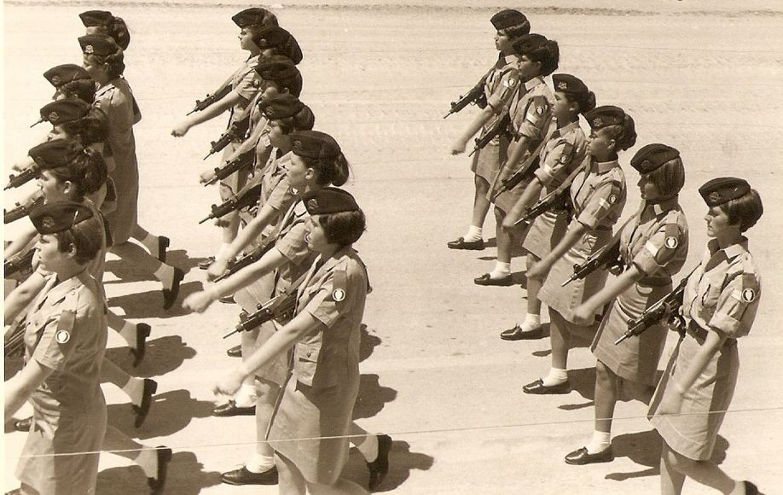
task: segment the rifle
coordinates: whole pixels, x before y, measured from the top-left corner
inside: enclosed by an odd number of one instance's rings
[[[582,264],[575,264],[573,268],[575,272],[566,281],[561,284],[562,287],[577,279],[583,279],[588,275],[597,269],[603,267],[621,266],[619,258],[620,234],[622,227],[610,242],[601,249],[593,254]]]
[[[254,159],[254,149],[251,149],[225,164],[221,167],[216,167],[214,170],[214,177],[204,183],[205,186],[212,184],[227,177],[241,169],[252,164]]]
[[[495,188],[495,186],[505,165],[501,169],[498,173],[491,189],[490,200],[493,201],[503,193],[513,188],[524,180],[532,178],[533,173],[539,164],[539,158],[538,153],[534,155],[530,155],[528,158],[518,170],[511,175],[500,180],[500,185]]]
[[[244,331],[250,331],[264,323],[273,319],[283,319],[288,318],[292,315],[295,308],[296,300],[296,291],[290,291],[290,289],[274,297],[265,303],[258,305],[257,310],[250,314],[240,317],[240,323],[231,331],[223,336],[224,339],[236,333]]]
[[[240,120],[233,122],[225,132],[215,141],[210,141],[210,151],[204,158],[205,161],[209,156],[222,150],[232,142],[244,138],[249,128],[250,122],[250,115],[248,111],[246,116]]]
[[[13,174],[9,175],[9,183],[3,188],[6,190],[19,187],[23,185],[36,177],[40,171],[40,167],[36,164],[27,168],[16,175]]]
[[[451,115],[460,111],[468,105],[472,103],[476,104],[480,108],[485,108],[487,104],[486,96],[484,92],[484,88],[486,80],[493,69],[491,69],[463,96],[461,94],[457,101],[450,102],[450,110],[443,118],[445,119]]]
[[[198,111],[202,111],[211,105],[220,100],[230,93],[232,88],[228,81],[214,94],[209,94],[202,100],[197,100],[193,109],[185,115],[189,115]]]
[[[19,316],[9,325],[4,333],[4,358],[20,357],[24,355],[24,338],[26,318],[24,312],[19,318]]]
[[[32,262],[35,251],[35,249],[29,249],[28,251],[22,254],[17,254],[4,261],[4,278],[8,278],[15,273],[27,270],[32,271]]]
[[[628,330],[614,342],[615,346],[632,336],[637,336],[658,322],[668,318],[678,330],[684,325],[683,318],[676,314],[683,301],[684,292],[690,274],[682,279],[675,288],[648,308],[639,317],[628,319]],[[696,270],[694,269],[691,274]]]
[[[539,200],[532,206],[527,208],[525,213],[520,219],[515,222],[514,226],[524,223],[529,223],[533,220],[547,211],[558,206],[566,206],[568,199],[568,191],[566,187],[562,189],[558,188]]]
[[[229,265],[226,272],[215,278],[214,281],[216,283],[230,276],[245,267],[259,260],[274,246],[278,236],[274,236],[267,239],[265,243],[257,247],[250,252],[246,254]]]
[[[229,213],[252,205],[258,201],[260,196],[262,183],[258,183],[249,188],[245,188],[221,204],[211,206],[211,213],[199,222],[199,225],[213,218],[219,218]]]
[[[43,204],[44,199],[42,195],[40,195],[33,200],[23,205],[16,203],[16,207],[9,211],[4,210],[4,224],[8,224],[26,216],[30,213],[31,210],[40,205]]]
[[[477,151],[484,148],[490,141],[507,129],[510,122],[510,117],[508,113],[505,113],[503,117],[497,120],[493,126],[485,133],[479,137],[475,139],[475,146],[468,156],[472,156]]]

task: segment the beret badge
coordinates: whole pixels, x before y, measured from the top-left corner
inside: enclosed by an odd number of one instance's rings
[[[560,90],[567,90],[568,88],[568,84],[564,81],[562,81],[558,83],[557,88]]]
[[[593,126],[596,127],[601,127],[603,124],[602,118],[598,117],[593,120]]]
[[[46,216],[41,219],[41,224],[44,228],[49,229],[53,228],[55,226],[55,222],[52,216]]]
[[[60,119],[60,117],[58,113],[56,112],[50,112],[48,116],[48,120],[53,123],[54,123]]]
[[[58,76],[53,76],[51,79],[52,84],[56,86],[59,86],[62,82],[61,78]]]
[[[721,201],[721,195],[719,192],[715,191],[709,194],[709,199],[711,202],[718,203]]]
[[[314,198],[313,198],[308,201],[308,208],[312,209],[314,210],[318,208],[318,203],[316,199]]]
[[[94,52],[94,50],[93,45],[86,45],[84,49],[84,53],[89,54],[93,54]]]

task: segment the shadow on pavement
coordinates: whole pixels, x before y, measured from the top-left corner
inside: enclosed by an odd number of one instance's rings
[[[203,466],[192,452],[175,452],[169,465],[167,479],[164,492],[179,495],[196,495],[204,488],[220,484],[220,473],[215,471],[203,471]],[[145,474],[140,467],[133,465],[126,467],[117,467],[103,470],[98,474],[96,494],[124,495],[134,495],[149,493]]]
[[[198,352],[193,348],[188,346],[179,335],[170,335],[147,341],[144,360],[135,369],[132,365],[132,357],[127,347],[107,349],[106,357],[131,375],[142,377],[151,377],[163,375],[179,368],[185,360],[194,358]]]
[[[145,422],[139,429],[133,428],[134,416],[130,403],[112,404],[107,407],[110,424],[132,438],[144,439],[156,437],[165,437],[186,428],[193,418],[205,418],[211,416],[215,404],[210,401],[202,401],[191,398],[189,391],[180,389],[156,394],[154,398]]]
[[[364,374],[360,376],[360,384],[359,391],[353,412],[353,418],[356,419],[373,417],[379,413],[387,403],[391,402],[396,399],[397,391],[388,387],[380,386],[379,381],[379,376],[374,374]]]
[[[434,463],[434,458],[426,454],[411,452],[410,446],[406,441],[394,441],[389,456],[389,472],[383,482],[374,492],[385,492],[394,490],[403,484],[410,476],[411,470],[429,470]],[[365,460],[356,449],[351,449],[348,461],[341,476],[366,488],[369,475]]]
[[[568,376],[572,389],[580,394],[584,398],[590,400],[594,400],[595,380],[596,374],[595,367],[588,368],[578,369],[568,371]]]
[[[619,481],[648,476],[656,476],[660,474],[660,459],[662,447],[662,440],[656,429],[646,431],[620,435],[612,438],[612,447],[616,458],[627,457],[637,464],[648,467],[646,469],[625,473],[616,472],[607,474],[604,479]],[[726,453],[729,443],[724,437],[718,436],[711,460],[719,465],[726,457]]]
[[[371,356],[375,348],[382,343],[382,339],[373,333],[371,334],[366,324],[362,323],[360,329],[360,338],[359,361],[361,362]]]
[[[192,312],[182,307],[182,300],[191,293],[202,290],[203,284],[201,281],[193,281],[181,284],[177,300],[169,310],[162,309],[162,294],[161,290],[156,290],[112,297],[108,299],[108,307],[121,307],[125,314],[125,318],[130,319],[160,318],[163,319],[186,315]]]

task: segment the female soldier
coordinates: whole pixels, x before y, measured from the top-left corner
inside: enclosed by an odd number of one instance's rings
[[[468,141],[481,129],[484,134],[506,115],[510,102],[519,82],[516,67],[518,60],[512,44],[517,38],[530,32],[530,24],[525,15],[516,10],[506,9],[494,14],[490,20],[497,31],[494,38],[495,46],[499,53],[497,61],[481,81],[483,92],[482,98],[487,102],[481,113],[476,116],[464,133],[452,146],[451,154],[459,154],[464,152]],[[482,149],[476,152],[472,162],[471,170],[474,174],[475,193],[471,223],[465,235],[446,244],[449,248],[479,250],[484,248],[482,233],[483,224],[489,209],[490,203],[487,197],[490,184],[506,157],[506,151],[510,140],[505,130],[500,135],[494,138]]]
[[[305,221],[309,213],[301,201],[295,201],[278,221],[276,245],[257,262],[201,292],[195,293],[187,297],[182,305],[201,313],[213,302],[223,296],[232,294],[263,276],[277,270],[274,295],[278,295],[287,290],[305,273],[317,255],[307,243]],[[331,136],[317,131],[294,131],[289,138],[292,150],[287,164],[286,177],[289,186],[297,191],[299,198],[306,193],[318,191],[330,184],[341,185],[346,182],[349,172],[348,164],[339,146]],[[377,486],[382,480],[388,470],[388,454],[392,441],[387,435],[370,435],[353,422],[351,426],[355,442],[368,464],[371,488]],[[260,395],[256,406],[257,432],[261,441],[272,413],[271,406],[278,393],[277,388]],[[238,483],[242,480],[256,478],[248,476],[247,469],[223,474],[224,481]],[[246,231],[250,232],[255,227],[250,225]],[[275,359],[285,360],[285,356],[279,356]],[[281,181],[278,188],[286,182]],[[263,448],[269,448],[262,442]]]
[[[226,111],[230,111],[228,126],[234,124],[244,112],[250,102],[258,91],[258,88],[253,69],[258,62],[261,51],[253,42],[253,35],[267,25],[277,26],[277,18],[268,10],[261,8],[252,8],[241,11],[232,17],[233,22],[240,28],[239,40],[241,49],[248,51],[250,55],[240,68],[236,70],[215,94],[219,93],[227,86],[231,88],[227,96],[214,103],[201,112],[189,116],[172,130],[171,134],[176,137],[183,137],[190,128],[217,117]],[[247,170],[232,175],[220,182],[220,194],[223,201],[227,200],[240,189],[247,179]],[[218,255],[235,238],[239,228],[239,217],[235,211],[221,219],[223,227],[222,242]],[[229,158],[239,143],[235,141],[224,149],[222,157],[223,161]],[[203,269],[212,261],[208,260]]]
[[[520,37],[513,45],[520,58],[518,65],[518,75],[520,79],[520,88],[514,94],[509,109],[512,130],[516,139],[510,144],[507,161],[501,166],[489,195],[494,197],[498,253],[495,268],[491,271],[473,280],[480,285],[512,285],[510,265],[512,247],[520,244],[523,231],[520,227],[505,230],[502,226],[506,214],[515,204],[531,179],[525,178],[516,185],[498,195],[495,192],[504,179],[509,178],[516,170],[525,168],[537,158],[551,131],[552,125],[552,108],[554,104],[554,95],[543,79],[557,68],[559,61],[559,49],[557,43],[537,34],[530,34]]]
[[[23,494],[49,494],[94,493],[98,467],[98,455],[106,428],[106,405],[99,384],[100,369],[106,344],[105,300],[101,284],[90,276],[87,266],[100,251],[103,226],[90,208],[77,203],[50,203],[35,210],[29,215],[41,237],[36,248],[41,267],[50,273],[43,288],[33,304],[25,333],[25,367],[5,384],[5,421],[28,400],[33,404],[34,427],[30,429],[16,473]]]
[[[87,206],[105,229],[101,234],[101,246],[98,252],[87,265],[87,272],[98,282],[102,281],[106,244],[105,226],[98,209],[86,196],[106,180],[106,168],[100,154],[88,148],[83,148],[73,141],[53,140],[34,148],[31,153],[41,169],[39,183],[47,204],[68,201]],[[100,371],[102,381],[109,381],[118,387],[130,398],[135,415],[135,426],[140,428],[147,416],[157,384],[154,380],[132,377],[112,362],[104,358]],[[109,425],[104,440],[103,449],[117,451],[119,455],[134,461],[143,468],[152,479],[160,478],[158,474],[170,451],[155,451],[135,442],[120,431]],[[19,309],[26,307],[31,297],[40,292],[48,275],[42,265],[28,280],[17,288],[5,301],[6,318],[13,318]],[[108,312],[113,319],[123,321],[120,317]]]
[[[586,154],[586,139],[579,125],[579,114],[584,114],[595,108],[595,96],[580,79],[568,74],[556,74],[552,76],[555,87],[553,113],[557,128],[542,150],[540,160],[541,165],[534,172],[534,176],[502,223],[505,230],[512,230],[517,221],[538,198],[542,190],[547,194],[569,187],[569,181],[573,179]],[[531,224],[523,245],[527,253],[527,268],[539,261],[557,245],[564,235],[568,222],[568,208],[558,206],[543,213]],[[532,339],[541,337],[540,318],[541,302],[537,299],[541,281],[530,279],[526,283],[527,297],[527,313],[525,319],[512,328],[501,333],[501,338],[506,340]]]
[[[577,175],[569,188],[575,215],[561,241],[539,262],[530,267],[527,273],[528,279],[545,280],[539,294],[539,299],[549,307],[552,354],[552,367],[548,375],[524,386],[524,392],[534,394],[566,393],[570,391],[566,370],[568,351],[576,339],[593,339],[595,329],[593,325],[584,326],[574,320],[573,310],[582,302],[588,299],[604,285],[608,272],[599,269],[565,287],[560,284],[572,274],[573,265],[584,261],[607,243],[612,236],[611,229],[621,215],[626,199],[626,188],[624,175],[617,159],[618,151],[630,148],[635,142],[636,136],[633,119],[618,107],[600,106],[585,115],[592,129],[588,145],[588,157],[585,161],[585,167]]]
[[[280,493],[320,494],[333,493],[368,493],[357,485],[340,477],[348,452],[348,436],[351,432],[351,417],[358,391],[359,377],[358,365],[359,331],[369,286],[365,266],[351,246],[361,235],[365,227],[364,215],[350,194],[336,188],[325,188],[302,196],[309,215],[306,238],[309,248],[319,254],[299,288],[296,315],[253,354],[251,359],[219,381],[214,388],[215,393],[233,393],[245,377],[294,346],[294,369],[275,411],[268,438],[275,451],[275,463],[280,474]],[[304,438],[322,439],[318,440],[297,440]]]
[[[167,264],[151,256],[139,246],[128,241],[134,231],[139,232],[137,221],[137,205],[139,186],[138,168],[135,151],[135,141],[132,126],[142,118],[136,107],[130,87],[122,75],[125,66],[122,49],[109,37],[102,35],[89,35],[78,38],[84,57],[84,67],[98,85],[94,115],[105,122],[108,134],[106,151],[114,162],[114,169],[110,175],[117,189],[117,208],[106,216],[111,230],[112,245],[111,252],[154,276],[162,283],[163,309],[169,309],[176,299],[184,273],[180,269]],[[141,236],[146,239],[162,238],[148,235]],[[160,241],[149,244],[160,246]]]
[[[116,17],[109,11],[92,10],[83,12],[79,16],[86,30],[87,35],[94,34],[98,34],[110,36],[124,51],[128,48],[130,41],[130,34],[126,25],[123,19]]]
[[[596,358],[595,405],[595,430],[591,441],[583,447],[567,455],[565,459],[568,464],[581,464],[609,461],[613,458],[610,437],[613,413],[617,399],[625,396],[637,398],[648,404],[656,381],[657,366],[665,343],[667,331],[664,324],[653,325],[638,337],[626,339],[619,346],[613,343],[628,330],[628,321],[641,315],[647,308],[672,291],[672,276],[679,272],[687,256],[688,246],[688,230],[686,218],[678,203],[678,194],[684,184],[685,172],[678,150],[662,144],[651,144],[640,149],[630,163],[640,174],[639,186],[643,203],[639,210],[622,230],[619,247],[624,272],[574,310],[574,319],[578,324],[590,325],[597,311],[608,303],[612,303],[602,321],[591,347]]]
[[[748,248],[748,239],[742,234],[756,223],[763,213],[761,199],[745,180],[736,178],[718,178],[707,182],[698,190],[709,208],[705,217],[709,239],[702,262],[688,278],[680,314],[685,319],[686,335],[679,341],[653,397],[649,413],[650,421],[663,438],[661,461],[661,493],[665,495],[680,495],[685,478],[689,477],[726,494],[758,494],[756,486],[747,481],[739,482],[732,479],[710,459],[721,424],[729,407],[736,383],[739,365],[737,339],[749,333],[757,311],[761,291],[759,274]]]

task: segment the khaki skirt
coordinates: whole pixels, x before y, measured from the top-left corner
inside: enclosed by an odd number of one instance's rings
[[[568,227],[568,214],[564,211],[546,211],[535,219],[528,230],[523,246],[528,252],[533,254],[540,260],[549,253],[562,239]]]
[[[658,415],[657,410],[662,400],[667,394],[676,393],[673,384],[688,367],[704,342],[703,338],[695,337],[690,331],[679,342],[669,361],[667,368],[655,392],[649,409],[648,418],[670,448],[674,451],[690,459],[697,460],[709,460],[712,454],[719,430],[732,399],[738,375],[739,361],[736,341],[731,339],[713,356],[695,382],[684,394],[679,415]]]
[[[562,257],[556,261],[543,284],[538,296],[539,300],[547,305],[551,310],[555,310],[567,321],[573,323],[573,310],[601,289],[605,284],[608,274],[606,269],[595,270],[583,279],[573,281],[564,287],[560,285],[572,275],[574,265],[583,263],[594,253],[607,244],[612,235],[611,230],[593,230],[586,232],[574,246]]]
[[[665,344],[668,328],[661,324],[652,325],[640,335],[628,338],[618,345],[614,345],[614,341],[622,336],[628,330],[628,320],[639,316],[645,310],[673,289],[671,284],[655,287],[648,286],[637,283],[624,292],[612,303],[608,312],[603,318],[591,347],[595,357],[621,378],[645,385],[655,385],[655,378],[659,361]]]
[[[501,165],[507,157],[507,151],[510,140],[506,137],[498,137],[489,142],[486,146],[474,154],[471,167],[471,171],[476,175],[491,183],[498,172]]]

